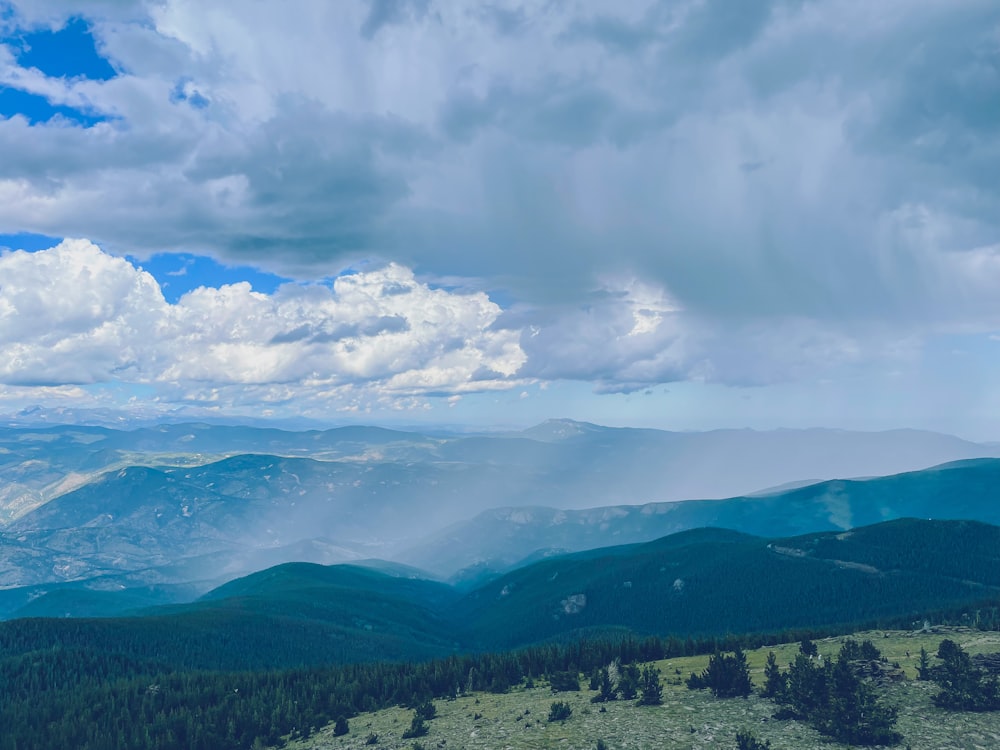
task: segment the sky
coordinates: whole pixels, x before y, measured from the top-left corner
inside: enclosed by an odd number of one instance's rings
[[[441,424],[508,427],[560,417],[672,429],[811,427],[936,429],[976,439],[1000,439],[1000,5],[994,0],[730,0],[597,1],[300,0],[202,3],[195,0],[0,0],[0,415],[27,408],[106,409],[133,415],[304,418],[326,423]]]

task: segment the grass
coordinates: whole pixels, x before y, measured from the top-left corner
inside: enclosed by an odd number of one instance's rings
[[[670,659],[656,663],[664,680],[663,706],[642,708],[631,702],[618,701],[601,705],[589,703],[595,693],[584,688],[581,692],[552,694],[544,682],[530,690],[522,687],[502,695],[482,693],[435,701],[439,716],[429,723],[429,734],[417,740],[423,747],[453,750],[540,750],[550,748],[593,750],[601,739],[610,750],[709,750],[735,748],[735,732],[748,728],[771,743],[773,750],[836,750],[849,747],[829,740],[799,721],[773,721],[774,704],[755,695],[745,699],[716,700],[706,691],[688,691],[682,682],[692,671],[699,672],[707,665],[708,656]],[[929,633],[878,631],[855,634],[854,639],[871,639],[891,662],[898,662],[907,674],[907,681],[885,689],[886,700],[900,707],[898,728],[905,738],[899,748],[909,746],[914,750],[984,750],[1000,747],[1000,715],[953,713],[934,708],[930,700],[936,685],[914,681],[921,646],[933,656],[942,638],[952,638],[971,653],[1000,652],[1000,634],[958,628]],[[307,739],[288,743],[293,750],[334,750],[376,747],[385,750],[413,750],[414,740],[402,740],[414,711],[398,707],[354,717],[347,736],[333,737],[331,724]],[[799,647],[795,642],[746,652],[755,683],[760,686],[768,650],[774,650],[782,667],[793,659]],[[567,721],[551,723],[545,719],[554,699],[570,703],[573,713]],[[839,637],[815,641],[824,658],[835,656],[845,638]],[[378,734],[378,745],[364,744],[370,733]]]

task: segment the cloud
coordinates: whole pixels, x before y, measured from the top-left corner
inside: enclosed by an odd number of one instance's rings
[[[145,360],[142,348],[157,337],[157,321],[167,312],[156,281],[124,260],[106,255],[93,245],[82,241],[67,241],[50,250],[33,253],[19,251],[0,254],[0,381],[16,385],[54,385],[88,383],[119,377],[137,377]]]
[[[272,296],[255,292],[245,283],[194,290],[169,305],[151,275],[83,240],[67,240],[54,248],[34,253],[7,252],[0,259],[0,382],[12,385],[68,385],[117,381],[167,386],[169,392],[215,392],[230,386],[249,386],[261,393],[310,396],[346,388],[388,398],[417,396],[431,392],[469,392],[517,384],[516,374],[525,360],[514,331],[492,328],[501,311],[484,293],[460,294],[431,288],[415,279],[411,271],[396,264],[337,278],[329,284],[283,285]]]
[[[953,225],[975,218],[975,230],[932,253],[962,252],[997,241],[1000,191],[991,177],[1000,167],[997,38],[1000,14],[993,2],[886,2],[874,7],[846,0],[736,4],[726,2],[581,4],[497,3],[474,13],[463,6],[401,0],[330,4],[302,0],[293,14],[268,4],[232,11],[176,1],[114,13],[102,2],[66,7],[62,16],[86,15],[99,47],[124,72],[111,81],[52,80],[5,60],[2,81],[65,105],[105,114],[114,121],[87,128],[23,123],[17,117],[0,123],[0,144],[10,157],[0,169],[0,223],[18,230],[93,237],[114,251],[148,253],[176,247],[265,266],[289,275],[322,277],[365,256],[398,261],[426,273],[481,277],[532,302],[585,299],[607,273],[624,270],[656,281],[691,308],[744,315],[837,316],[850,307],[878,317],[897,313],[881,300],[901,297],[878,244],[885,219],[905,206],[927,206]],[[57,23],[57,5],[14,4],[23,24]],[[925,284],[908,289],[910,305],[935,292]],[[575,269],[567,279],[552,277],[571,258]]]
[[[369,0],[369,12],[360,28],[361,35],[367,39],[371,39],[383,28],[390,25],[399,24],[421,17],[426,14],[429,3],[429,0]]]
[[[596,393],[629,393],[667,382],[688,381],[735,386],[755,386],[853,376],[874,365],[886,370],[917,367],[921,358],[920,334],[861,326],[849,331],[808,318],[734,321],[710,318],[685,308],[659,286],[628,276],[608,277],[584,304],[530,308],[516,303],[505,310],[482,292],[436,288],[399,264],[387,264],[316,283],[286,283],[269,294],[257,292],[246,282],[195,289],[168,303],[151,274],[85,240],[68,240],[39,252],[8,251],[0,255],[0,397],[5,403],[37,401],[120,407],[140,389],[149,408],[194,410],[198,413],[263,412],[327,418],[334,413],[426,409],[430,398],[443,398],[454,405],[456,396],[571,380],[591,382]],[[974,298],[998,282],[1000,249],[988,247],[960,256],[966,267],[953,281]]]
[[[273,389],[266,397],[278,399],[286,383],[321,382],[333,389],[377,382],[386,392],[417,393],[491,387],[513,377],[587,379],[603,390],[625,390],[677,379],[757,384],[912,356],[922,340],[952,332],[995,331],[1000,324],[1000,181],[1000,10],[992,0],[697,2],[498,2],[472,10],[462,3],[299,0],[293,13],[278,4],[222,5],[165,0],[154,4],[15,2],[6,26],[18,32],[82,16],[118,75],[107,81],[57,79],[23,67],[0,45],[0,82],[103,119],[87,128],[64,120],[33,124],[20,116],[0,120],[0,230],[91,237],[108,252],[142,257],[173,250],[204,254],[306,280],[326,279],[368,258],[380,269],[313,288],[296,285],[264,298],[240,286],[194,293],[173,306],[143,297],[156,322],[199,356],[128,344],[139,319],[125,310],[97,336],[79,377],[134,371],[147,378]],[[419,319],[417,304],[438,305],[437,291],[413,280],[452,277],[509,301],[503,310],[470,294],[445,296],[452,317],[440,324]],[[43,379],[45,352],[23,342],[6,378]],[[354,318],[334,302],[354,298],[366,313]]]

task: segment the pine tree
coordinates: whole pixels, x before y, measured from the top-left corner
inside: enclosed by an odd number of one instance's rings
[[[761,741],[749,730],[737,731],[736,738],[737,750],[770,750],[771,746],[769,741]]]
[[[659,671],[651,665],[646,665],[642,671],[640,681],[640,697],[638,701],[638,705],[662,705],[662,685],[660,679]]]
[[[976,667],[967,653],[951,640],[946,639],[941,642],[937,655],[943,660],[943,664],[934,671],[934,679],[942,689],[933,699],[934,703],[940,707],[953,710],[984,711],[1000,710],[1000,683],[997,678]]]
[[[617,695],[608,670],[606,668],[600,670],[598,685],[599,694],[591,698],[591,703],[599,703],[613,701],[617,699]]]
[[[798,654],[787,675],[787,688],[781,701],[791,706],[791,714],[808,721],[819,731],[845,743],[857,745],[897,744],[902,736],[894,729],[898,710],[879,701],[872,685],[861,680],[855,672],[850,657],[860,654],[862,647],[855,643],[842,648],[836,661],[820,666],[803,653]]]
[[[552,673],[549,677],[551,692],[580,691],[579,674],[574,671],[558,671]]]
[[[415,714],[412,719],[409,729],[403,732],[402,737],[403,739],[407,739],[419,737],[426,735],[428,731],[423,718]]]
[[[638,667],[634,664],[628,664],[622,668],[618,683],[618,689],[623,700],[634,700],[637,694],[640,678],[640,673]]]
[[[718,653],[711,657],[708,666],[698,678],[694,674],[688,681],[688,687],[692,689],[709,688],[717,698],[727,698],[747,696],[752,692],[752,686],[745,654],[738,645],[732,656]]]
[[[433,702],[427,701],[418,705],[415,709],[415,714],[426,721],[432,720],[437,716],[436,707]]]
[[[806,654],[799,653],[790,667],[787,677],[788,681],[786,700],[793,712],[802,718],[814,717],[829,704],[829,687],[824,668],[813,663]]]
[[[918,665],[918,680],[927,681],[931,679],[931,674],[929,654],[924,647],[921,647]]]
[[[787,676],[781,671],[777,663],[776,656],[772,650],[768,655],[767,662],[765,668],[765,684],[762,691],[762,695],[779,703],[784,701],[788,686]]]
[[[860,745],[890,745],[898,743],[902,736],[893,729],[898,711],[893,707],[885,706],[879,702],[871,685],[861,681],[851,668],[847,653],[842,651],[831,673],[831,700],[826,720],[827,726],[821,730],[843,742]]]

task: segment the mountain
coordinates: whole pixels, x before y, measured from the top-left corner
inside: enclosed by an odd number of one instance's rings
[[[466,595],[456,611],[456,620],[466,625],[459,637],[489,648],[507,648],[528,642],[617,629],[640,634],[715,634],[770,631],[903,617],[917,620],[922,612],[1000,596],[1000,528],[975,522],[902,519],[842,533],[826,533],[771,540],[721,529],[696,529],[644,544],[601,549],[554,558],[518,569]]]
[[[71,583],[4,590],[0,596],[0,615],[12,618],[112,617],[130,614],[156,606],[192,601],[202,592],[196,585],[151,586],[127,588],[122,585],[101,589],[84,587]]]
[[[94,480],[104,473],[134,466],[183,466],[200,465],[241,453],[271,453],[284,456],[308,456],[327,460],[352,457],[362,460],[405,460],[424,457],[426,445],[432,446],[439,441],[416,434],[373,427],[345,427],[322,431],[293,432],[281,429],[193,423],[178,423],[128,430],[66,425],[31,428],[0,427],[0,528],[58,496]]]
[[[835,430],[718,430],[699,434],[648,429],[611,428],[563,420],[553,420],[519,433],[471,435],[432,435],[362,426],[296,432],[272,428],[196,423],[166,424],[129,430],[69,425],[36,427],[0,427],[0,526],[105,472],[132,466],[196,466],[242,453],[360,462],[370,465],[394,463],[424,467],[443,465],[499,469],[480,482],[458,481],[456,488],[479,500],[479,509],[507,505],[542,504],[568,508],[626,502],[728,497],[796,481],[890,474],[966,458],[1000,456],[1000,446],[973,443],[938,433],[904,430],[870,433]]]
[[[128,467],[104,474],[89,483],[57,497],[10,522],[0,535],[0,586],[23,586],[131,572],[156,571],[143,583],[165,583],[216,578],[226,572],[232,577],[278,562],[309,560],[328,563],[386,555],[385,541],[428,533],[442,526],[469,506],[468,486],[490,481],[498,488],[506,483],[500,468],[453,463],[420,464],[399,462],[331,461],[264,455],[238,455],[199,466]],[[169,569],[187,576],[193,567],[201,570],[197,579],[168,577]]]
[[[810,479],[877,474],[957,458],[997,454],[997,449],[933,433],[903,430],[879,433],[816,430],[759,432],[740,430],[689,433],[617,428],[556,419],[519,433],[471,435],[423,434],[363,426],[297,432],[271,428],[180,422],[128,430],[86,426],[0,427],[0,587],[24,587],[83,581],[92,590],[185,583],[207,586],[274,564],[298,560],[328,564],[372,557],[399,559],[443,577],[479,562],[468,578],[478,582],[543,549],[569,550],[643,540],[693,526],[715,525],[764,534],[785,534],[864,523],[900,515],[939,516],[934,510],[894,510],[895,499],[883,502],[889,510],[881,514],[848,509],[842,496],[853,485],[819,485],[825,499],[774,491],[757,504],[664,504],[680,497],[713,497]],[[499,510],[442,534],[440,529],[493,508],[532,506],[527,510]],[[655,500],[639,510],[610,507]]]
[[[447,614],[458,594],[442,583],[396,575],[366,567],[346,565],[323,566],[307,563],[287,563],[230,582],[192,603],[157,607],[127,617],[58,619],[15,619],[0,623],[0,652],[10,657],[23,647],[30,651],[58,648],[69,651],[98,649],[130,660],[199,669],[246,670],[314,664],[421,659],[452,654],[456,646]]]
[[[320,540],[312,540],[289,547],[265,550],[239,558],[239,563],[233,568],[233,556],[217,555],[191,559],[184,564],[117,574],[108,574],[60,583],[39,583],[0,589],[0,620],[30,617],[112,617],[132,614],[156,606],[189,603],[234,578],[240,569],[262,570],[280,565],[290,558],[311,562],[317,565],[329,565],[343,556],[329,553],[329,545]],[[429,573],[407,566],[377,559],[352,560],[352,565],[399,578],[430,580]],[[191,581],[186,583],[162,583],[179,579]]]
[[[977,520],[1000,524],[1000,459],[977,459],[950,463],[924,470],[862,480],[834,480],[758,495],[726,499],[616,506],[574,510],[540,507],[495,508],[446,529],[398,555],[401,560],[446,577],[467,568],[461,578],[479,581],[551,551],[570,552],[617,544],[641,542],[687,529],[712,526],[766,536],[799,534],[812,531],[841,530],[901,517]]]
[[[277,547],[279,540],[272,534],[264,545],[252,531],[271,515],[279,497],[256,501],[229,496],[150,467],[131,467],[104,475],[98,480],[59,497],[11,523],[0,538],[0,586],[21,586],[175,567],[186,560],[222,554],[235,560],[262,546]],[[199,578],[215,578],[219,572],[208,569]],[[361,556],[345,550],[339,560]],[[167,578],[151,582],[180,582]]]
[[[192,668],[239,669],[382,659],[417,659],[465,651],[504,649],[556,639],[572,639],[588,634],[612,634],[704,636],[820,627],[880,620],[916,622],[934,611],[1000,600],[1000,527],[974,522],[903,519],[852,530],[767,539],[724,529],[695,529],[643,544],[604,548],[538,561],[466,593],[440,583],[411,577],[406,570],[387,571],[348,565],[284,564],[225,584],[190,604],[160,607],[129,618],[60,620],[18,619],[0,623],[0,653],[10,654],[59,647],[120,654],[124,658]]]

